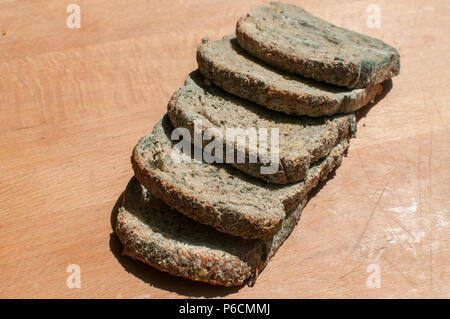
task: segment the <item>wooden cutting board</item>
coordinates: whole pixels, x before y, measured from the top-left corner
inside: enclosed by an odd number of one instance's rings
[[[169,97],[183,82],[187,74],[196,68],[195,50],[202,37],[218,38],[233,31],[238,17],[265,1],[232,0],[152,1],[87,0],[67,1],[0,0],[0,247],[0,297],[115,298],[230,297],[236,298],[387,297],[450,297],[450,240],[449,223],[450,159],[449,56],[450,5],[448,1],[376,1],[381,13],[381,28],[370,28],[366,21],[376,14],[370,1],[290,1],[334,23],[381,39],[398,48],[401,54],[401,74],[385,87],[387,94],[375,104],[359,111],[358,136],[352,142],[349,153],[336,173],[311,199],[298,226],[261,275],[254,287],[221,288],[174,277],[122,256],[119,242],[112,233],[111,216],[115,203],[132,174],[129,158],[134,145],[164,113]],[[67,6],[75,1],[81,9],[81,28],[69,28]],[[68,288],[68,265],[79,265],[81,288]]]

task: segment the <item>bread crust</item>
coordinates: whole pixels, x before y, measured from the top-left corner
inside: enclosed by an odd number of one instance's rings
[[[144,262],[157,269],[174,275],[212,284],[225,286],[240,285],[246,280],[257,276],[258,269],[262,268],[267,257],[265,242],[258,240],[246,240],[219,232],[208,226],[199,224],[179,213],[152,195],[134,178],[127,185],[124,198],[118,212],[115,232],[123,245],[123,254],[137,260]]]
[[[266,128],[268,130],[275,128],[279,130],[279,160],[278,171],[273,174],[261,174],[261,167],[266,165],[262,163],[260,158],[256,155],[257,163],[250,163],[249,159],[251,150],[247,142],[245,146],[245,163],[239,163],[234,161],[231,165],[249,175],[268,182],[282,185],[299,181],[304,178],[311,164],[326,156],[335,145],[342,139],[355,134],[356,128],[356,122],[353,114],[339,115],[320,118],[296,117],[274,112],[227,93],[205,80],[198,70],[189,74],[183,86],[176,91],[169,101],[167,111],[172,124],[175,128],[187,128],[192,136],[194,136],[194,121],[201,121],[201,134],[213,129],[221,134],[214,141],[222,144],[223,162],[225,162],[226,148],[231,146],[235,151],[235,158],[237,158],[237,143],[226,139],[226,130],[231,128],[252,129]],[[203,147],[212,141],[203,140]]]
[[[270,109],[292,115],[317,117],[337,114],[354,112],[375,99],[376,95],[381,94],[383,87],[379,84],[362,89],[348,89],[309,79],[302,78],[279,71],[257,60],[244,51],[236,42],[234,34],[217,41],[211,41],[204,39],[197,49],[197,61],[200,72],[209,80],[226,91]]]
[[[246,16],[239,19],[236,26],[236,34],[238,43],[248,52],[259,59],[281,70],[291,73],[336,85],[351,88],[362,88],[378,84],[399,74],[400,70],[400,56],[397,50],[391,46],[377,39],[333,25],[317,17],[294,5],[278,3],[272,3],[269,5],[253,9]]]

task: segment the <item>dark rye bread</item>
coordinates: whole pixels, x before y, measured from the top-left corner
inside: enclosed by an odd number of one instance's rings
[[[311,167],[303,181],[298,183],[285,185],[268,184],[245,174],[226,164],[207,164],[203,162],[191,160],[185,153],[179,157],[186,159],[175,163],[172,158],[172,148],[178,141],[172,142],[170,137],[173,129],[166,114],[160,122],[155,125],[153,132],[141,138],[135,148],[131,159],[136,178],[155,196],[161,199],[168,205],[196,221],[213,227],[222,232],[245,238],[255,238],[266,239],[275,235],[287,213],[291,212],[299,203],[305,199],[308,192],[332,170],[340,164],[348,145],[348,140],[344,139],[332,149],[328,156]]]
[[[237,43],[234,34],[217,41],[211,41],[203,39],[197,50],[197,61],[200,72],[212,82],[226,91],[245,99],[249,100],[273,110],[293,115],[304,115],[315,117],[353,112],[373,101],[376,95],[381,93],[383,85],[379,84],[362,89],[351,89],[335,86],[329,84],[284,73],[257,60],[244,51]]]
[[[274,237],[266,240],[248,240],[222,233],[210,227],[198,223],[178,212],[150,194],[134,177],[127,186],[118,212],[115,231],[123,245],[123,254],[146,263],[162,271],[189,279],[218,285],[229,286],[242,284],[245,280],[250,279],[249,284],[253,284],[260,272],[293,230],[299,219],[306,200],[284,219],[281,227]]]
[[[250,175],[268,182],[279,184],[285,184],[299,181],[304,178],[311,164],[328,155],[332,148],[343,139],[355,133],[356,129],[356,123],[354,114],[344,115],[339,115],[329,118],[294,117],[266,109],[227,93],[206,81],[198,71],[194,71],[187,78],[184,85],[173,95],[168,105],[168,114],[173,126],[187,128],[194,137],[194,121],[201,121],[201,128],[203,133],[213,129],[220,131],[220,135],[216,137],[216,141],[223,145],[223,153],[225,158],[227,143],[232,146],[237,154],[237,140],[226,139],[226,129],[233,128],[240,128],[244,129],[253,128],[265,128],[269,131],[273,128],[279,128],[279,160],[278,171],[273,174],[261,174],[261,166],[265,166],[257,156],[257,163],[249,163],[250,152],[257,153],[247,142],[245,146],[245,163],[238,163],[233,160],[232,166]],[[204,140],[204,144],[209,144],[211,140]]]
[[[236,34],[238,42],[243,48],[254,56],[279,69],[317,80],[350,88],[362,88],[376,84],[399,74],[400,68],[400,56],[397,50],[391,46],[377,39],[333,25],[317,17],[294,5],[275,3],[251,10],[248,15],[239,19],[236,28]]]

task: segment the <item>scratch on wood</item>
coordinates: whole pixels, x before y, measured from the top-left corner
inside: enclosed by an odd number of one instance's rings
[[[351,270],[346,273],[343,275],[339,277],[339,281],[340,280],[344,278],[348,275],[353,272],[362,265],[360,264],[359,264]]]
[[[416,289],[416,284],[405,275],[405,274],[395,267],[395,265],[386,257],[384,256],[380,257],[387,261],[390,266],[402,276],[413,289]]]
[[[382,191],[378,197],[374,207],[372,210],[372,211],[358,240],[353,251],[354,251],[358,248],[371,220],[384,194],[386,189],[389,184],[391,179],[392,179],[393,174],[390,174],[390,175],[382,190]]]
[[[412,240],[416,240],[416,238],[404,225],[404,224],[399,221],[395,218],[390,215],[384,211],[383,212],[388,219],[393,221],[396,224],[406,233],[410,236]]]

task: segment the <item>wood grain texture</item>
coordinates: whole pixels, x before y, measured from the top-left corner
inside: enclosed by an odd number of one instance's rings
[[[261,275],[254,287],[220,288],[173,277],[121,256],[118,240],[112,235],[111,216],[115,203],[132,175],[129,157],[138,138],[149,131],[164,112],[169,98],[196,66],[194,50],[202,37],[218,38],[232,32],[238,17],[265,1],[232,0],[152,1],[136,0],[132,3],[115,0],[76,1],[81,7],[81,28],[74,30],[66,28],[66,6],[75,1],[6,1],[0,2],[0,246],[0,297],[146,298],[211,297],[255,298],[274,297],[294,298],[315,297],[450,297],[450,248],[449,216],[450,164],[449,53],[450,6],[448,1],[376,1],[382,11],[381,29],[369,29],[366,24],[368,1],[290,1],[336,24],[377,37],[398,48],[401,54],[401,75],[394,79],[389,93],[375,105],[359,112],[358,137],[352,141],[348,156],[336,173],[309,202],[296,229]],[[66,285],[68,264],[78,264],[81,268],[81,289],[69,289]],[[378,264],[381,270],[381,288],[367,288],[369,264]]]

